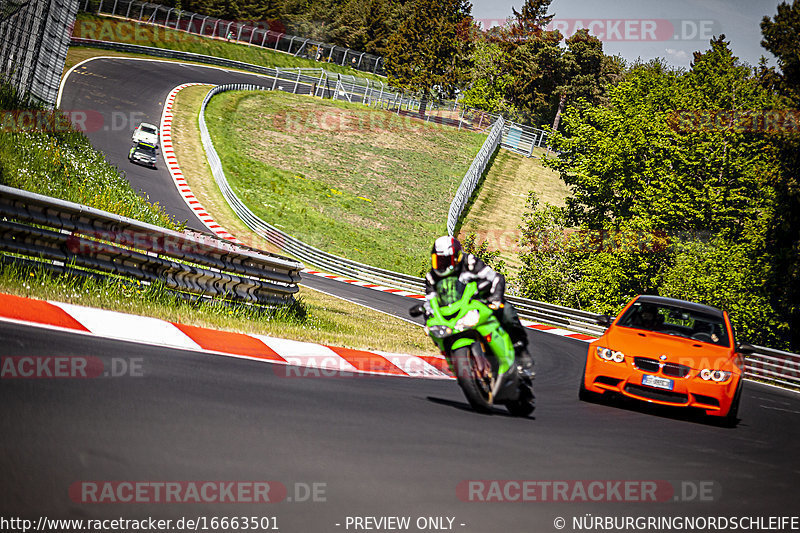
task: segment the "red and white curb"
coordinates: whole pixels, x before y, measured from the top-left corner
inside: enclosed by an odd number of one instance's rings
[[[442,356],[412,355],[358,350],[283,339],[262,335],[222,331],[181,324],[159,319],[57,302],[32,299],[0,293],[0,320],[116,340],[252,360],[280,365],[275,373],[287,377],[314,377],[360,375],[395,376],[434,379],[453,379]],[[291,371],[289,365],[306,369],[305,371]]]
[[[174,117],[173,108],[176,95],[183,89],[188,87],[208,84],[196,83],[187,83],[175,87],[167,96],[162,114],[160,127],[162,152],[167,167],[179,192],[187,205],[211,232],[219,237],[238,244],[243,244],[215,221],[193,194],[180,169],[174,150],[171,133],[172,122]]]
[[[171,134],[171,127],[174,115],[172,111],[176,95],[183,89],[187,87],[208,84],[196,83],[186,83],[173,88],[167,97],[161,119],[161,127],[162,151],[170,173],[177,188],[189,207],[206,226],[213,233],[224,239],[237,244],[243,244],[239,240],[222,227],[212,218],[193,194],[180,169],[174,152]],[[304,268],[303,273],[322,277],[333,280],[414,299],[424,299],[424,296],[410,291],[388,287],[373,283],[350,279],[336,275],[328,274]],[[583,341],[592,342],[595,337],[555,327],[524,320],[522,322],[525,327],[552,334]]]

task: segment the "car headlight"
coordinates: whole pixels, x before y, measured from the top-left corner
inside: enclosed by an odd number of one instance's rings
[[[478,324],[480,320],[480,312],[476,309],[472,309],[466,313],[463,317],[458,320],[455,325],[456,329],[462,330],[472,328]]]
[[[610,349],[611,348],[597,346],[597,356],[606,361],[620,363],[624,361],[625,357],[623,353],[619,351],[615,351]]]
[[[728,371],[706,369],[702,369],[700,373],[700,377],[705,381],[711,381],[715,382],[720,383],[727,381],[731,377],[732,373]]]

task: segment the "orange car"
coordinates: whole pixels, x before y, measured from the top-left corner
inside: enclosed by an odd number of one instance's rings
[[[713,307],[675,299],[653,296],[641,295],[630,301],[616,319],[603,315],[597,322],[609,328],[600,338],[590,344],[583,377],[579,391],[579,398],[584,401],[597,401],[607,391],[642,401],[669,406],[681,406],[698,408],[730,425],[736,425],[744,368],[744,355],[753,349],[750,345],[736,345],[733,329],[727,313]]]

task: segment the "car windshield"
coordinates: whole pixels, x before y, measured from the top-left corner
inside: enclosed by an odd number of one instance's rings
[[[627,327],[657,332],[665,334],[683,337],[702,342],[729,347],[730,343],[724,321],[719,317],[678,306],[637,301],[628,309],[620,319],[617,325]]]
[[[151,146],[139,144],[137,148],[138,151],[147,155],[154,156],[156,155],[155,148]]]
[[[150,126],[142,125],[141,128],[142,131],[149,134],[156,134],[156,132],[157,132],[155,128]]]

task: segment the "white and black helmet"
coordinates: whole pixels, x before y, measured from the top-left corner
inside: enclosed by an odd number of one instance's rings
[[[436,239],[432,249],[432,269],[440,276],[446,276],[454,272],[457,266],[461,263],[463,256],[462,247],[459,241],[453,237],[449,236],[444,236]]]

